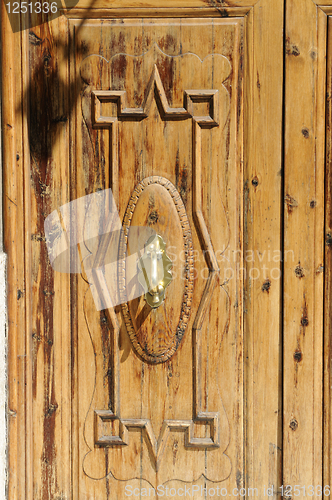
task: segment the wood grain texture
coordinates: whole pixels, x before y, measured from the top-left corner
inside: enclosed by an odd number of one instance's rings
[[[235,97],[241,90],[241,68],[237,62],[240,43],[241,25],[238,20],[188,20],[162,22],[134,20],[122,23],[105,23],[100,40],[100,22],[91,22],[83,30],[73,34],[81,66],[77,66],[81,79],[82,109],[77,108],[76,146],[88,148],[77,156],[77,176],[80,193],[86,193],[93,185],[84,184],[97,176],[107,187],[112,135],[99,126],[114,126],[112,95],[126,91],[127,104],[121,106],[118,124],[119,152],[119,188],[112,183],[112,188],[119,189],[119,211],[122,219],[135,186],[145,178],[154,175],[166,177],[177,187],[185,206],[193,232],[192,190],[194,170],[192,168],[193,126],[183,106],[183,92],[188,89],[187,104],[202,127],[200,143],[202,163],[201,198],[200,210],[208,226],[193,234],[194,247],[198,256],[197,273],[209,274],[203,251],[209,250],[207,230],[220,256],[227,247],[229,228],[221,202],[220,191],[225,195],[225,202],[234,205],[231,227],[231,244],[236,246],[240,233],[240,179],[230,167],[229,184],[222,182],[221,171],[223,161],[212,161],[217,153],[239,168],[240,151],[229,147],[223,136],[230,129],[230,145],[241,135],[241,121],[236,119],[239,101]],[[230,420],[218,401],[217,386],[214,382],[216,367],[228,376],[235,393],[241,393],[242,387],[236,382],[243,372],[240,365],[236,371],[232,368],[240,358],[242,340],[239,301],[236,316],[230,315],[230,302],[240,282],[234,280],[229,284],[224,284],[226,293],[217,287],[206,313],[206,321],[201,326],[202,345],[200,375],[203,392],[200,415],[192,422],[193,377],[191,363],[193,341],[190,335],[184,336],[184,341],[171,360],[156,367],[147,365],[137,359],[120,315],[117,322],[121,324],[120,339],[114,345],[120,345],[120,362],[116,373],[109,373],[108,348],[113,337],[112,325],[116,323],[112,318],[110,335],[105,328],[102,338],[91,300],[86,301],[85,318],[79,324],[79,331],[90,330],[79,337],[78,380],[82,379],[86,366],[93,368],[93,351],[96,355],[95,377],[85,381],[85,386],[80,389],[78,403],[81,422],[85,417],[95,388],[92,406],[96,411],[112,411],[114,382],[118,395],[118,414],[122,423],[142,431],[131,431],[127,446],[94,449],[94,413],[89,411],[85,425],[85,444],[80,434],[80,464],[83,470],[80,474],[80,495],[104,495],[109,487],[114,495],[123,496],[123,485],[115,479],[128,479],[140,476],[152,484],[162,483],[168,478],[173,478],[175,486],[181,478],[191,482],[201,475],[204,453],[207,461],[206,475],[218,474],[216,480],[226,476],[227,484],[237,485],[235,473],[229,477],[229,460],[220,453],[227,446]],[[158,457],[155,446],[165,421],[170,422],[170,428],[190,429],[193,424],[193,439],[182,440],[186,435],[170,432],[167,439],[159,438],[165,445],[157,476],[146,439]],[[220,414],[220,450],[213,450],[213,454],[190,447],[196,441],[209,448],[210,425],[203,422],[217,409]],[[232,343],[224,345],[213,332],[228,330],[228,321],[238,330],[238,339],[235,343],[240,357],[222,355],[225,362],[217,361],[222,349],[233,351]],[[97,423],[109,443],[119,435],[116,421],[107,413],[110,423]],[[196,278],[197,283],[193,303],[190,332],[206,281]],[[157,84],[154,94],[149,92],[149,80],[156,63],[166,96],[160,92],[161,86]],[[240,422],[242,418],[240,395],[235,400],[230,386],[222,389],[227,391],[228,406],[234,404]],[[102,101],[96,119],[91,120],[91,91]],[[133,120],[133,107],[142,115],[144,98],[148,95],[149,117],[139,116],[140,120]],[[217,108],[214,93],[204,96],[201,90],[218,88],[222,105]],[[224,87],[219,84],[226,81],[231,69],[230,60],[234,61],[233,88],[227,82]],[[232,460],[238,460],[233,446],[240,446],[241,440],[230,445]],[[206,128],[215,122],[214,113],[219,113],[220,127]],[[228,197],[227,191],[230,187],[237,201]],[[207,358],[212,341],[217,347]],[[212,29],[220,33],[212,43]],[[90,172],[86,179],[82,178],[81,171]],[[236,430],[241,436],[242,428],[237,422]],[[212,49],[215,54],[213,64],[209,55]],[[232,91],[231,114],[228,94]],[[211,109],[213,121],[204,111]],[[212,189],[211,181],[214,174],[217,180]],[[87,443],[91,451],[84,459]],[[93,165],[104,165],[105,172]],[[85,283],[81,283],[82,293],[87,288]],[[210,68],[214,68],[214,86]],[[211,144],[219,144],[214,153]],[[174,108],[177,120],[171,119]],[[207,384],[209,388],[208,400],[205,392]],[[209,161],[214,173],[209,174]],[[135,81],[131,76],[135,67]],[[128,386],[132,395],[128,400]],[[105,471],[112,473],[105,479]]]
[[[246,46],[247,54],[245,100],[245,114],[248,125],[244,127],[245,175],[244,183],[245,189],[244,207],[245,257],[246,278],[245,285],[245,391],[246,439],[245,448],[246,486],[252,488],[264,485],[274,488],[274,498],[277,498],[277,489],[281,483],[281,448],[282,444],[281,419],[282,404],[281,399],[282,369],[280,352],[281,346],[282,312],[280,299],[281,295],[281,219],[282,173],[281,166],[282,138],[283,64],[283,3],[269,0],[257,4],[248,15],[246,30]]]
[[[89,11],[88,19],[115,18],[173,18],[207,18],[214,17],[218,18],[223,17],[243,17],[251,10],[252,6],[243,6],[219,8],[220,7],[194,7],[184,8],[178,5],[167,8],[160,7],[146,8],[115,8],[111,9],[103,3],[96,2]],[[61,11],[68,19],[86,19],[86,14],[87,8],[83,5],[79,4],[69,10],[65,9]]]
[[[17,239],[17,223],[22,224],[22,220],[18,221],[18,211],[22,212],[22,198],[17,190],[20,180],[16,165],[16,135],[15,98],[16,80],[20,72],[20,64],[14,65],[16,55],[15,48],[20,48],[20,35],[12,32],[4,5],[2,5],[1,19],[2,57],[2,63],[6,70],[6,76],[2,85],[2,133],[4,185],[4,218],[6,222],[4,226],[4,249],[7,253],[8,259],[7,277],[8,281],[8,307],[7,311],[8,323],[8,363],[9,367],[8,380],[8,437],[10,445],[8,456],[8,463],[13,472],[8,488],[9,496],[16,500],[21,496],[25,488],[25,461],[24,456],[25,446],[20,437],[20,433],[25,430],[24,394],[20,388],[20,382],[24,380],[24,371],[22,371],[22,362],[25,352],[19,333],[18,325],[20,304],[18,300],[18,290],[23,291],[24,271],[19,262],[19,255],[23,250],[22,233]]]
[[[112,17],[115,12],[116,17],[127,17],[126,13],[132,12],[131,16],[139,15],[139,11],[142,13],[159,11],[159,17],[161,12],[167,13],[167,10],[173,11],[181,9],[184,17],[186,17],[185,12],[189,14],[195,9],[196,13],[195,17],[200,17],[198,12],[204,12],[204,10],[209,10],[213,14],[227,17],[228,12],[235,13],[237,10],[239,15],[246,13],[255,5],[257,1],[249,0],[230,0],[219,2],[219,0],[182,0],[180,3],[175,0],[132,0],[124,2],[120,0],[114,0],[111,6],[104,0],[80,0],[77,2],[71,0],[68,2],[62,2],[65,12],[71,16],[71,11],[80,12],[84,15],[84,11],[96,9],[108,9],[108,17]]]
[[[322,6],[319,6],[320,10],[326,14],[326,15],[330,16],[332,13],[332,5],[326,5]]]
[[[29,176],[30,195],[29,209],[31,216],[29,223],[31,255],[31,280],[29,284],[31,288],[31,321],[30,334],[32,339],[33,379],[32,391],[33,411],[33,436],[40,435],[39,439],[34,439],[33,462],[34,471],[33,498],[42,499],[64,495],[71,487],[71,378],[70,294],[70,274],[55,273],[51,267],[46,245],[44,229],[44,220],[53,210],[69,201],[69,180],[68,176],[69,154],[68,128],[70,110],[68,80],[68,61],[66,57],[67,23],[64,18],[59,18],[49,23],[44,23],[29,32],[29,84],[23,93],[29,104],[29,150],[31,161]]]
[[[282,34],[283,2],[274,0],[217,2],[196,0],[143,2],[113,2],[111,10],[102,0],[91,7],[82,1],[62,17],[15,36],[3,21],[4,109],[3,115],[5,190],[6,248],[8,252],[10,368],[9,404],[10,422],[10,499],[124,499],[124,483],[137,487],[166,483],[176,488],[185,483],[213,487],[212,479],[225,488],[276,486],[281,482],[281,343],[280,260],[273,261],[270,254],[281,249]],[[192,234],[196,275],[189,322],[183,341],[171,359],[155,367],[141,361],[134,351],[119,307],[97,312],[84,274],[75,276],[54,272],[48,259],[43,226],[45,216],[69,201],[111,187],[122,219],[135,186],[150,176],[162,176],[175,184],[186,210]],[[123,114],[115,124],[116,98],[126,93],[127,103],[120,110]],[[139,110],[140,120],[129,120],[127,108]],[[178,287],[172,300],[181,302],[183,290]],[[107,446],[94,447],[100,436]],[[125,445],[113,446],[119,435]],[[255,262],[250,261],[246,252],[254,252]],[[97,99],[92,107],[92,92]]]
[[[324,169],[326,61],[326,15],[311,1],[300,2],[288,1],[286,15],[286,42],[285,131],[285,194],[284,243],[285,254],[284,271],[284,437],[283,484],[296,485],[321,485],[323,480],[323,312],[324,218]],[[286,196],[295,200],[291,207],[287,204]],[[298,498],[304,498],[303,490]],[[294,102],[301,103],[294,107]],[[286,259],[287,252],[291,258]]]
[[[331,25],[331,18],[328,18],[328,25],[327,62],[326,115],[326,157],[325,180],[325,259],[324,267],[325,269],[325,284],[324,291],[325,295],[324,308],[324,407],[323,464],[323,484],[330,484],[332,477],[331,443],[332,441],[332,418],[331,403],[332,399],[331,388],[331,351],[332,347],[331,343],[332,319],[332,289],[331,285],[332,281],[331,277],[332,267],[331,241],[332,229],[332,201],[331,197],[332,157],[331,113],[332,77],[332,48]]]
[[[35,88],[31,84],[31,69],[38,85],[43,86],[38,64],[42,60],[42,74],[46,79],[54,76],[48,65],[51,55],[43,39],[36,35],[29,39],[27,30],[13,35],[4,12],[3,17],[6,31],[4,49],[4,76],[9,85],[7,97],[3,115],[6,125],[3,129],[9,132],[5,140],[6,146],[4,170],[5,174],[5,201],[6,233],[5,242],[9,260],[9,288],[8,293],[9,315],[9,370],[10,418],[15,424],[10,424],[10,461],[9,498],[47,498],[71,489],[66,481],[70,480],[70,440],[65,436],[70,428],[70,417],[67,413],[70,389],[66,376],[70,371],[70,349],[58,347],[55,358],[56,370],[52,368],[53,359],[44,363],[43,354],[36,356],[36,343],[42,343],[44,333],[53,335],[53,331],[47,331],[47,326],[53,311],[41,304],[52,296],[43,279],[48,272],[44,267],[39,248],[46,245],[43,236],[43,217],[36,217],[36,184],[38,195],[47,197],[48,186],[43,182],[41,165],[38,156],[45,144],[41,144],[39,132],[31,136],[30,112],[37,111],[39,103],[44,110],[36,113],[33,118],[40,124],[40,118],[45,128],[41,133],[48,132],[53,146],[57,135],[57,126],[50,131],[49,126],[55,115],[45,117],[45,94],[41,92],[34,95]],[[61,458],[61,467],[57,470],[53,452],[48,457],[45,450],[52,439],[50,417],[58,409],[53,397],[58,399],[60,409],[55,419],[54,447],[60,455],[68,457],[67,461]],[[64,320],[66,307],[62,307],[60,315],[58,302],[54,331],[66,329]],[[54,280],[61,290],[56,296],[66,301],[66,282],[69,277],[59,276]],[[64,149],[62,144],[61,151],[55,147],[48,160],[51,164],[54,157],[65,163]],[[33,62],[29,68],[29,48],[34,43],[39,49]],[[54,85],[50,92],[61,107],[61,98],[58,85]],[[63,62],[59,53],[54,57],[60,74],[63,69]],[[31,149],[33,154],[32,169],[38,181],[33,187],[30,159]],[[58,476],[56,483],[49,479],[53,472]],[[36,403],[37,382],[41,390]],[[56,344],[61,345],[60,335],[56,334]],[[42,200],[37,210],[46,207]],[[59,28],[60,37],[67,31]],[[30,97],[35,107],[30,108]],[[49,378],[45,385],[44,375]],[[61,178],[61,169],[56,169]],[[49,342],[45,352],[53,342]],[[34,433],[38,438],[33,440]],[[64,189],[60,197],[65,195]]]
[[[330,10],[332,4],[331,0],[312,0],[314,4],[320,7],[320,9],[327,13],[326,10]]]

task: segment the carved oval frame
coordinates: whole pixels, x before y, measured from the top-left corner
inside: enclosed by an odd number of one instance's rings
[[[194,257],[192,237],[188,218],[185,207],[179,193],[174,185],[170,181],[163,177],[159,176],[151,176],[142,180],[135,188],[132,194],[125,213],[123,221],[123,229],[120,240],[119,249],[118,269],[119,287],[122,311],[126,327],[133,346],[135,351],[142,360],[152,364],[157,364],[165,362],[172,357],[177,350],[181,342],[188,324],[190,315],[194,286]],[[126,264],[128,233],[134,211],[140,196],[144,189],[152,184],[158,184],[164,187],[170,195],[177,210],[182,230],[184,245],[184,253],[186,257],[184,268],[184,280],[185,282],[179,321],[172,345],[164,354],[157,356],[146,353],[138,342],[130,314],[127,296],[126,285]]]

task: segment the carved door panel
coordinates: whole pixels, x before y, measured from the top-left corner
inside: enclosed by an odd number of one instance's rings
[[[10,461],[20,479],[10,478],[9,498],[32,498],[119,499],[152,495],[182,497],[188,490],[192,498],[211,498],[222,493],[239,498],[241,488],[277,488],[280,483],[280,260],[269,256],[280,255],[281,143],[282,83],[282,2],[262,0],[259,7],[240,0],[221,8],[210,2],[188,2],[115,2],[112,8],[102,2],[65,9],[59,18],[7,37],[4,53],[15,55],[20,47],[20,88],[12,75],[5,88],[21,111],[18,131],[7,139],[22,163],[15,186],[26,194],[13,196],[14,186],[8,181],[8,197],[24,210],[24,240],[19,240],[9,259],[16,259],[14,253],[24,248],[25,264],[8,270],[10,283],[24,283],[24,304],[18,301],[9,311],[10,318],[22,317],[28,334],[21,338],[12,319],[10,335],[21,340],[10,351],[13,360],[21,352],[26,358],[23,364],[16,362],[18,378],[24,374],[25,390],[10,381],[11,407],[21,408],[10,425],[11,449],[25,450]],[[268,44],[273,55],[268,67],[262,51]],[[12,207],[7,206],[6,217],[14,222]],[[15,237],[12,226],[7,228],[7,239]],[[21,431],[28,435],[23,444],[18,437]]]
[[[77,393],[78,419],[81,426],[79,457],[83,494],[92,495],[97,481],[106,481],[118,497],[147,488],[167,485],[175,491],[184,484],[202,486],[226,483],[235,487],[234,477],[230,481],[232,467],[241,468],[242,453],[239,446],[243,442],[242,377],[243,342],[242,313],[242,216],[243,176],[241,159],[242,125],[242,53],[243,19],[169,19],[119,20],[110,22],[90,21],[88,26],[72,27],[75,50],[75,78],[81,98],[77,106],[73,134],[76,138],[76,174],[75,199],[95,190],[111,187],[124,232],[119,241],[118,279],[121,307],[113,308],[106,302],[106,315],[97,311],[86,282],[80,277],[77,282],[78,311],[83,310],[77,317]],[[131,251],[128,233],[132,227],[153,229],[165,242],[166,252],[172,263],[172,280],[165,292],[165,299],[159,307],[151,307],[143,294],[130,300],[140,283],[125,259]],[[102,274],[108,289],[108,266],[101,263]],[[230,447],[230,435],[237,436]],[[231,279],[231,273],[238,273],[237,279]],[[227,389],[221,382],[227,378]],[[236,426],[230,416],[236,416]]]

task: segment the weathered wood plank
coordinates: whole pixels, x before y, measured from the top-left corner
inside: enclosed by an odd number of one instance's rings
[[[26,459],[25,484],[26,484],[24,494],[27,500],[33,500],[33,480],[34,476],[33,463],[33,415],[32,392],[32,349],[31,320],[30,307],[32,302],[31,273],[31,228],[30,224],[31,220],[30,205],[30,155],[28,135],[28,102],[24,98],[20,104],[22,111],[20,133],[20,143],[17,148],[19,152],[23,173],[22,191],[24,206],[24,215],[23,219],[24,233],[24,268],[25,276],[24,301],[22,305],[25,311],[25,328],[27,333],[24,338],[25,344],[25,418],[26,432],[25,455]],[[28,56],[28,34],[27,30],[21,31],[21,85],[19,96],[24,95],[29,83]]]
[[[285,256],[284,269],[284,460],[284,484],[305,486],[322,484],[323,451],[322,447],[323,369],[323,299],[324,219],[324,145],[325,85],[326,15],[309,0],[304,2],[288,1],[286,15],[286,41],[285,128],[285,196],[284,241]],[[299,498],[305,498],[302,489]],[[288,251],[292,258],[285,259]]]
[[[24,262],[20,257],[24,254],[22,219],[20,215],[23,211],[23,197],[18,188],[22,185],[22,177],[17,167],[17,134],[20,138],[21,131],[16,129],[16,119],[15,112],[16,106],[20,104],[16,84],[20,87],[20,33],[13,34],[5,8],[3,3],[1,12],[2,58],[2,67],[7,69],[2,84],[2,129],[4,188],[4,248],[8,257],[7,271],[8,285],[7,291],[8,295],[8,388],[9,392],[8,401],[8,437],[10,445],[8,456],[8,462],[11,472],[8,488],[9,499],[18,499],[24,496],[25,484],[25,440],[21,437],[26,435],[25,431],[24,390],[24,356],[25,352],[24,339],[20,333],[20,327],[19,320],[22,320],[22,307],[24,288]],[[19,23],[19,15],[17,21]]]
[[[31,156],[31,167],[28,171],[27,196],[27,231],[30,236],[30,243],[26,243],[27,255],[32,255],[27,263],[31,277],[29,284],[32,288],[31,303],[26,306],[31,313],[30,334],[33,340],[33,385],[32,389],[34,438],[34,498],[44,499],[64,495],[71,489],[71,355],[69,274],[54,272],[51,266],[46,246],[44,227],[44,220],[52,211],[69,202],[69,99],[70,91],[68,74],[67,37],[67,20],[61,17],[48,24],[44,23],[30,31],[29,72],[28,84],[23,94],[29,106],[29,152]]]
[[[332,379],[331,368],[331,351],[332,347],[331,342],[332,320],[332,254],[331,250],[332,220],[332,186],[331,182],[332,174],[332,137],[331,133],[332,119],[331,99],[332,91],[332,53],[331,18],[328,18],[328,25],[327,66],[326,121],[326,157],[325,180],[325,275],[325,287],[324,291],[325,295],[324,308],[324,436],[323,440],[324,446],[323,453],[324,457],[323,466],[323,485],[331,484],[332,475],[331,454],[332,430],[331,391],[331,383]]]
[[[281,221],[282,171],[281,167],[282,139],[283,60],[282,54],[283,38],[283,1],[268,0],[257,4],[250,12],[247,18],[245,47],[246,51],[245,124],[244,130],[245,172],[244,186],[245,190],[244,222],[245,242],[244,252],[246,274],[245,285],[245,390],[246,440],[245,447],[246,487],[257,488],[261,496],[264,487],[274,487],[274,499],[281,480],[281,391],[282,375],[280,351],[281,347],[281,256]]]
[[[89,11],[88,19],[115,18],[173,18],[190,18],[223,17],[243,17],[251,10],[252,6],[243,6],[219,8],[220,7],[190,7],[186,8],[176,5],[166,8],[161,7],[149,8],[141,7],[143,8],[109,8],[109,5],[105,4],[104,0],[98,0]],[[87,10],[85,4],[79,4],[69,9],[62,9],[63,14],[70,19],[85,19]]]
[[[64,2],[63,5],[66,9],[81,9],[86,11],[92,9],[98,9],[103,8],[113,10],[131,11],[135,13],[139,10],[143,11],[149,9],[151,13],[156,10],[162,9],[166,12],[167,9],[173,10],[179,8],[190,12],[190,9],[196,9],[202,11],[205,9],[213,10],[222,13],[226,13],[230,9],[245,9],[247,12],[252,6],[256,4],[257,0],[231,0],[223,1],[221,4],[214,0],[182,0],[180,4],[177,0],[132,0],[124,2],[120,0],[114,0],[111,5],[105,0],[95,0],[92,2],[88,0],[79,0],[77,3],[75,0],[71,0],[68,2]]]

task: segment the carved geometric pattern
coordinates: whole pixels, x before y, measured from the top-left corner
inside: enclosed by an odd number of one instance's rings
[[[201,183],[202,175],[202,168],[201,153],[202,149],[201,140],[201,136],[202,132],[199,123],[193,120],[193,215],[195,226],[197,230],[206,263],[209,270],[209,275],[203,293],[193,325],[193,346],[194,380],[194,396],[195,414],[200,415],[202,407],[202,396],[203,392],[202,383],[202,379],[200,376],[200,368],[202,364],[201,332],[204,320],[211,301],[213,292],[217,284],[219,277],[219,269],[218,262],[203,215],[202,208],[202,187]]]
[[[128,118],[139,120],[147,118],[150,111],[153,98],[158,102],[162,117],[165,120],[187,119],[192,117],[194,121],[205,127],[213,127],[219,125],[218,96],[218,90],[184,90],[184,108],[173,108],[169,106],[163,85],[156,64],[150,78],[142,108],[127,108],[126,91],[116,91],[96,90],[92,92],[92,123],[94,128],[105,128],[119,119]],[[102,116],[102,103],[110,103],[108,102],[117,103],[117,116]],[[195,110],[194,103],[201,103],[205,102],[209,104],[209,114],[204,116],[195,116]]]
[[[143,429],[150,452],[153,458],[156,471],[159,469],[163,453],[166,447],[169,434],[172,430],[185,432],[185,448],[219,448],[219,414],[212,412],[201,413],[195,420],[195,422],[204,422],[208,424],[210,428],[210,437],[206,437],[200,438],[194,437],[194,420],[164,420],[158,440],[156,438],[151,423],[149,419],[121,419],[109,410],[102,411],[100,410],[95,410],[95,446],[106,447],[117,445],[124,446],[129,445],[129,438],[128,431],[132,429]],[[115,421],[119,421],[119,436],[103,435],[99,433],[99,422],[103,422]]]
[[[135,188],[129,202],[124,216],[123,225],[123,231],[121,235],[119,247],[119,279],[120,295],[124,320],[131,340],[135,350],[143,360],[155,364],[167,361],[174,354],[181,342],[189,320],[194,284],[194,265],[193,246],[191,232],[189,222],[184,205],[179,193],[173,184],[164,177],[156,176],[151,176],[140,182]],[[126,276],[126,257],[127,251],[128,233],[134,211],[140,196],[144,189],[151,184],[157,184],[162,186],[167,190],[171,197],[177,210],[182,229],[184,248],[185,261],[184,274],[184,290],[180,318],[173,341],[169,349],[164,353],[157,356],[152,355],[145,350],[138,341],[136,332],[133,325],[129,310],[127,295]]]
[[[113,167],[116,167],[117,151],[118,119],[144,120],[149,114],[153,98],[157,101],[163,120],[192,119],[193,135],[193,214],[194,222],[209,271],[208,277],[196,315],[193,326],[193,370],[194,420],[165,420],[157,442],[149,419],[134,418],[130,419],[121,419],[119,415],[118,391],[114,385],[114,403],[113,410],[95,410],[95,446],[124,446],[129,444],[128,430],[140,427],[145,434],[151,455],[158,470],[170,431],[179,429],[185,431],[185,447],[205,448],[219,448],[219,412],[202,412],[203,388],[199,369],[202,365],[201,330],[215,288],[219,277],[219,267],[202,210],[202,158],[202,146],[201,142],[202,128],[211,128],[219,125],[218,90],[184,90],[184,108],[171,108],[168,103],[161,79],[155,64],[148,86],[142,108],[127,108],[126,91],[108,91],[96,90],[92,92],[92,123],[94,128],[109,128],[113,153]],[[156,182],[176,191],[178,213],[185,213],[180,205],[181,199],[174,186],[165,178],[154,176],[144,180],[136,187],[128,206],[124,220],[124,229],[126,233],[139,195],[148,183]],[[100,432],[100,422],[119,421],[119,435],[105,435]],[[203,422],[210,426],[210,438],[194,438],[194,422]],[[102,103],[112,102],[117,104],[117,116],[102,116]],[[182,327],[179,332],[182,337],[189,317],[190,296],[181,311]],[[124,302],[123,311],[127,328],[134,344],[133,329],[126,299]],[[208,115],[196,115],[194,103],[208,103]],[[108,315],[118,337],[119,327],[114,310],[108,310]],[[185,225],[187,233],[187,248],[192,252],[192,244],[189,223]],[[120,279],[124,290],[125,278],[125,270],[122,265]],[[114,361],[115,377],[117,377],[119,360],[117,355]],[[126,239],[123,238],[120,255],[125,256]],[[189,284],[191,283],[190,266],[186,270]],[[139,346],[133,344],[140,355]],[[190,285],[188,292],[193,293]]]
[[[206,262],[209,269],[209,275],[196,317],[194,325],[194,329],[201,329],[207,309],[209,305],[212,294],[218,278],[219,272],[218,260],[217,259],[204,218],[202,210],[202,188],[201,181],[202,177],[201,166],[201,128],[198,123],[193,122],[193,143],[194,147],[193,156],[193,181],[194,185],[193,192],[193,210],[194,220]]]

